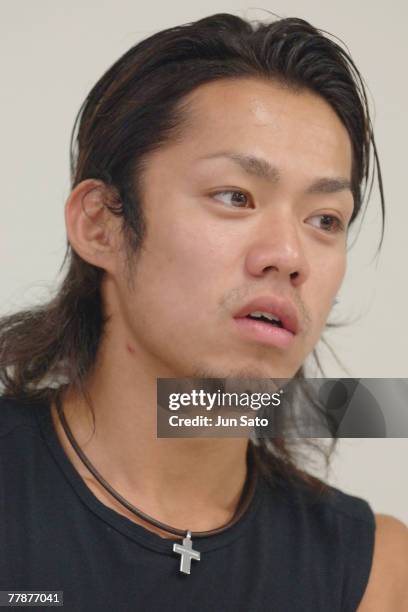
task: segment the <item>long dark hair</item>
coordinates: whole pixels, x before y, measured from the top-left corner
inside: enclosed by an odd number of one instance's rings
[[[381,175],[364,82],[349,54],[334,38],[301,19],[287,18],[267,23],[251,23],[231,14],[217,14],[194,22],[161,31],[136,44],[109,68],[88,94],[77,115],[71,137],[71,189],[87,178],[99,179],[107,185],[110,195],[106,205],[112,213],[123,217],[123,229],[130,261],[142,243],[146,227],[142,206],[141,179],[147,155],[182,134],[185,96],[200,85],[221,79],[251,77],[280,83],[292,89],[305,89],[316,93],[330,104],[348,131],[352,146],[352,190],[354,198],[353,222],[359,213],[367,196],[368,201],[376,173],[380,190],[382,217],[384,223],[384,200]],[[45,304],[0,318],[0,381],[4,387],[3,396],[26,401],[54,401],[67,388],[82,394],[91,406],[85,387],[86,379],[94,366],[105,322],[100,288],[103,271],[83,260],[68,244],[62,268],[67,264],[67,271],[53,298]],[[276,437],[257,441],[256,454],[260,468],[266,473],[279,473],[289,478],[298,477],[322,491],[325,484],[298,466],[286,440]],[[295,376],[304,381],[303,366]]]

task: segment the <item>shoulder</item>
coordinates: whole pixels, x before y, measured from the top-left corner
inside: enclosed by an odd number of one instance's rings
[[[35,410],[39,409],[38,405],[34,403],[6,397],[0,395],[0,439],[10,434],[18,428],[25,427],[33,428],[35,425]]]
[[[297,477],[290,481],[279,477],[274,483],[280,487],[283,496],[291,508],[297,508],[300,513],[307,516],[309,524],[313,523],[320,529],[325,525],[330,529],[344,530],[361,528],[365,526],[373,531],[375,527],[374,513],[369,503],[364,499],[346,492],[325,482],[318,481],[325,486],[319,490],[313,488]]]
[[[371,572],[366,590],[357,612],[402,612],[408,609],[408,526],[395,517],[383,514],[375,514],[375,520],[376,524],[374,552]]]
[[[394,517],[383,514],[375,514],[369,502],[364,499],[328,485],[324,492],[317,494],[302,483],[293,484],[279,479],[282,495],[286,499],[283,517],[291,513],[291,522],[298,537],[302,537],[308,532],[308,541],[313,543],[313,559],[319,558],[323,560],[319,567],[330,567],[339,581],[341,575],[343,607],[361,612],[408,612],[408,527],[401,521]]]

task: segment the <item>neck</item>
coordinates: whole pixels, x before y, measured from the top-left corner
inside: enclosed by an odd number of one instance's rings
[[[156,438],[156,378],[169,376],[168,372],[149,369],[125,344],[116,350],[114,346],[101,351],[93,375],[88,381],[86,389],[95,413],[95,429],[94,434],[91,413],[84,399],[69,391],[62,399],[62,407],[69,426],[78,444],[92,464],[108,483],[130,503],[157,520],[177,528],[195,531],[205,531],[217,528],[228,522],[235,514],[247,475],[246,457],[248,440],[244,438]],[[67,439],[53,407],[53,420],[60,440],[69,458],[88,485],[101,501],[132,520],[163,536],[161,531],[135,516],[103,489],[80,460]]]

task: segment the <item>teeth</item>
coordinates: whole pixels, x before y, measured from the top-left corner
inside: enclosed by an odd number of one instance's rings
[[[248,314],[253,317],[259,318],[263,317],[268,319],[272,321],[275,321],[280,322],[280,319],[269,313],[259,311],[255,311]]]

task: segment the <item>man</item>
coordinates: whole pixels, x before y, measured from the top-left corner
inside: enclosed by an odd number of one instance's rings
[[[361,209],[361,186],[367,178],[371,131],[368,112],[344,53],[305,21],[289,19],[256,28],[232,15],[219,15],[154,35],[127,52],[96,84],[82,107],[72,188],[65,210],[71,267],[56,297],[44,307],[4,319],[0,328],[3,392],[0,434],[2,438],[1,589],[63,591],[66,610],[317,610],[402,611],[408,608],[408,530],[400,520],[373,514],[367,502],[335,490],[316,501],[282,442],[272,441],[287,461],[268,450],[274,487],[260,474],[244,512],[250,463],[247,438],[156,439],[156,378],[210,377],[291,378],[298,375],[320,336],[345,273],[347,230]],[[253,311],[279,314],[284,330],[243,317]],[[229,525],[219,533],[196,539],[189,533],[212,531]],[[178,569],[186,557],[189,574]],[[257,461],[268,454],[261,444]],[[59,392],[54,381],[64,376]],[[94,409],[94,429],[88,408]]]

